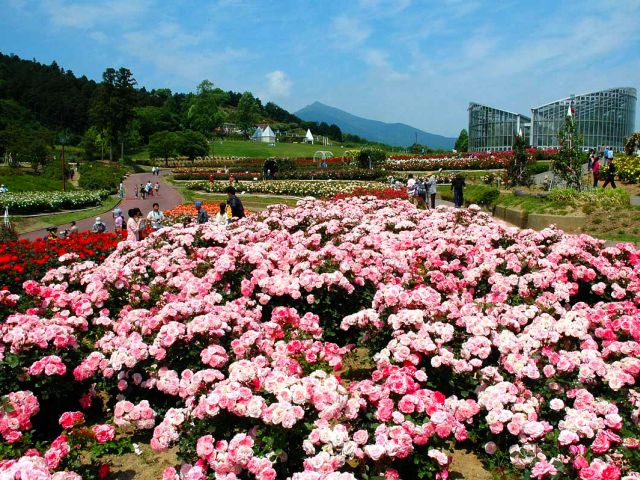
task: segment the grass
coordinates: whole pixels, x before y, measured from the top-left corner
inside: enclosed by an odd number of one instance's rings
[[[562,211],[566,211],[568,207],[565,202],[555,202],[548,199],[540,198],[529,196],[517,196],[512,193],[501,193],[497,202],[498,205],[512,208],[517,208],[528,213],[540,213],[551,212],[560,214]]]
[[[273,157],[288,157],[292,158],[305,157],[313,157],[314,153],[321,150],[333,152],[334,156],[341,156],[347,148],[343,148],[338,145],[326,146],[320,145],[277,143],[273,147],[266,143],[235,140],[224,140],[221,144],[221,140],[216,140],[210,144],[210,156],[216,156],[229,157],[233,156],[242,157],[258,157],[262,158]],[[134,155],[133,159],[146,159],[149,157],[148,152],[145,148]]]
[[[277,204],[285,204],[291,206],[295,206],[298,200],[294,198],[272,195],[245,195],[237,194],[244,206],[252,211],[263,211],[267,206]],[[204,200],[212,202],[226,202],[227,198],[227,194],[209,194],[201,192],[197,192],[190,190],[179,184],[172,182],[174,187],[181,193],[186,203],[190,203],[196,200]]]
[[[49,215],[45,215],[36,217],[28,217],[16,216],[12,218],[17,232],[21,234],[43,229],[48,227],[61,225],[69,223],[73,220],[79,220],[92,217],[103,214],[112,210],[119,201],[118,196],[109,196],[99,205],[90,209],[68,212],[54,213]]]
[[[62,191],[62,180],[50,178],[20,169],[0,168],[0,184],[6,185],[11,192],[34,191]],[[74,186],[68,181],[66,182],[67,190],[75,190]]]

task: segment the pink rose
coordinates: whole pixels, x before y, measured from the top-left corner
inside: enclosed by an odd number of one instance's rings
[[[98,443],[104,443],[113,440],[115,437],[115,428],[113,425],[109,425],[103,424],[105,425],[93,425],[92,430]]]

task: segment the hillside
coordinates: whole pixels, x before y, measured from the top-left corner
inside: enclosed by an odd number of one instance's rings
[[[294,113],[297,117],[307,121],[324,122],[328,124],[336,124],[342,132],[357,135],[372,141],[398,146],[406,147],[414,143],[416,138],[415,134],[418,133],[418,143],[425,144],[434,149],[443,149],[448,150],[453,148],[456,139],[430,133],[402,123],[388,123],[359,117],[339,109],[317,102],[313,103]]]

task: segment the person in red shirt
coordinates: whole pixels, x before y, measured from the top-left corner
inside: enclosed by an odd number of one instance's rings
[[[597,189],[599,178],[600,163],[599,161],[600,157],[597,154],[594,161],[592,166],[593,178],[593,187]]]

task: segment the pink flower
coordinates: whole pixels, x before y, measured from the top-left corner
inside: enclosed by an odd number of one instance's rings
[[[115,427],[112,425],[103,424],[105,425],[96,425],[92,426],[92,430],[98,443],[103,443],[114,440],[115,436]]]
[[[65,429],[69,429],[84,422],[84,416],[82,412],[78,411],[72,412],[66,412],[62,414],[59,420],[59,424]]]

